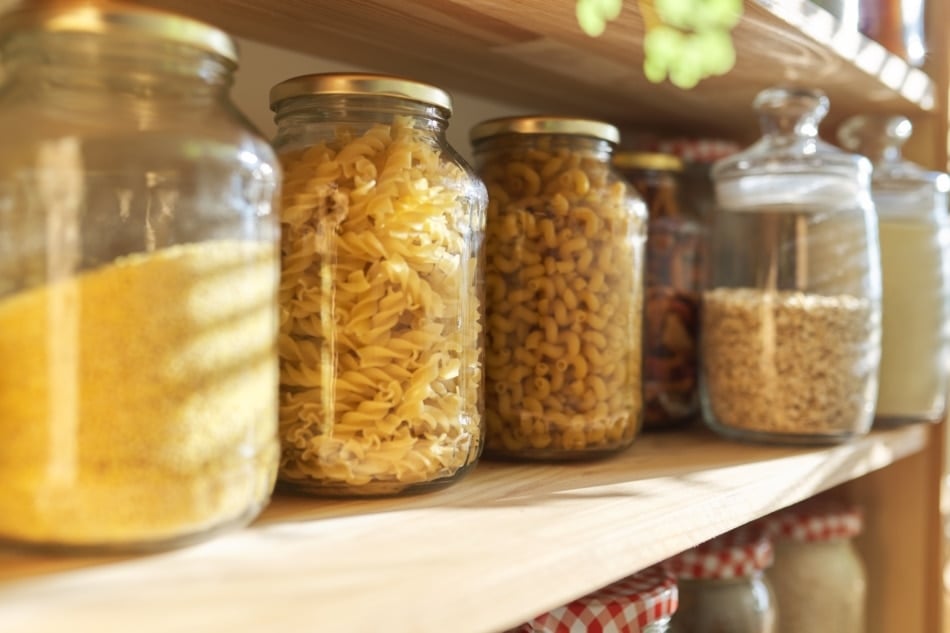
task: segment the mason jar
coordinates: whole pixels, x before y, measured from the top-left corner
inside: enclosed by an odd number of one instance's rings
[[[229,91],[237,64],[236,44],[224,33],[204,24],[142,7],[117,4],[36,3],[5,15],[0,22],[0,46],[6,73],[0,103],[0,359],[0,539],[17,544],[73,551],[159,548],[180,545],[220,529],[249,522],[265,504],[273,486],[278,457],[277,420],[276,294],[278,277],[277,226],[271,212],[280,174],[273,151],[230,102]]]
[[[798,444],[841,442],[868,432],[873,418],[881,344],[881,270],[876,217],[870,193],[870,163],[865,158],[843,152],[818,139],[818,125],[830,105],[822,92],[804,89],[774,88],[761,92],[755,100],[765,136],[748,150],[716,163],[713,173],[718,207],[710,231],[710,267],[702,304],[701,395],[705,420],[715,430],[732,438]]]
[[[811,633],[820,629],[838,633],[865,633],[867,581],[863,564],[852,540],[862,532],[862,514],[858,508],[819,500],[810,500],[769,517],[767,524],[775,549],[774,565],[767,571],[778,604],[778,630],[782,633]]]
[[[631,187],[614,171],[609,158],[620,137],[615,127],[596,121],[555,117],[521,117],[485,121],[471,130],[478,170],[489,191],[486,255],[486,389],[487,451],[494,456],[533,459],[571,459],[604,455],[631,445],[639,429],[641,417],[641,314],[643,298],[643,258],[647,209]]]
[[[762,530],[750,527],[743,527],[715,538],[680,554],[667,561],[667,567],[677,580],[679,591],[679,606],[672,619],[670,633],[774,633],[785,631],[776,627],[775,597],[764,571],[772,564],[773,552],[771,541]]]
[[[284,169],[281,219],[280,354],[280,482],[306,493],[336,496],[387,495],[438,488],[456,481],[474,465],[482,448],[482,285],[481,264],[486,198],[483,185],[448,143],[445,134],[452,108],[449,95],[436,87],[396,77],[361,74],[320,74],[291,78],[272,87],[271,101],[279,131],[274,142]]]

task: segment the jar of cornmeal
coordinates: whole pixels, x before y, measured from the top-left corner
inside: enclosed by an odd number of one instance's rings
[[[267,501],[277,472],[277,360],[276,351],[277,227],[270,210],[279,178],[274,152],[235,109],[228,95],[237,62],[235,43],[225,33],[195,21],[130,4],[31,4],[0,19],[0,50],[6,70],[0,106],[0,359],[0,541],[65,551],[148,549],[175,546],[251,520]]]

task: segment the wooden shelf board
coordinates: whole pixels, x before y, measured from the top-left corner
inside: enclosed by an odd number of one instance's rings
[[[693,90],[683,91],[669,84],[650,85],[642,73],[644,23],[636,2],[628,0],[621,15],[599,39],[585,36],[576,25],[573,0],[413,0],[298,0],[290,3],[265,0],[138,0],[143,3],[181,12],[216,24],[235,34],[278,46],[383,71],[407,75],[453,89],[500,99],[520,109],[603,117],[624,125],[641,125],[656,130],[749,137],[756,135],[750,103],[758,90],[777,83],[798,82],[824,89],[833,101],[829,127],[846,115],[871,110],[923,115],[936,109],[934,84],[925,73],[911,67],[879,45],[835,22],[829,14],[806,0],[746,0],[744,17],[734,32],[738,63],[727,76],[705,80]],[[278,68],[274,68],[274,83],[285,78]]]
[[[465,480],[441,492],[403,499],[335,501],[279,496],[253,526],[193,548],[145,557],[122,559],[79,559],[0,554],[0,629],[6,633],[60,633],[65,622],[76,633],[230,630],[235,633],[310,628],[326,633],[367,631],[484,633],[501,630],[742,524],[843,482],[852,480],[925,448],[930,429],[921,425],[873,433],[843,446],[814,449],[752,446],[723,441],[700,429],[684,433],[644,435],[632,449],[605,461],[558,465],[481,463]]]

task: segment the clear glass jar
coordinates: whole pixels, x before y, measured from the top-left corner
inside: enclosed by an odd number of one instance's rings
[[[563,631],[600,633],[604,631],[615,631],[627,633],[669,633],[671,618],[678,608],[678,590],[676,580],[669,572],[658,566],[653,566],[565,605],[540,615],[508,633],[559,633]]]
[[[704,230],[699,218],[681,199],[678,179],[684,170],[680,158],[662,153],[621,152],[614,155],[613,164],[637,191],[646,204],[649,213],[646,252],[643,329],[643,427],[648,430],[680,427],[692,421],[699,412],[698,371],[700,304],[702,278]]]
[[[611,167],[610,155],[620,136],[615,127],[595,121],[549,117],[526,117],[486,121],[471,130],[478,170],[489,190],[486,254],[486,386],[487,452],[495,456],[534,459],[567,459],[593,457],[621,449],[633,443],[641,420],[641,321],[646,210],[644,204]]]
[[[772,564],[772,544],[764,533],[748,528],[741,528],[706,542],[671,559],[667,565],[677,579],[679,590],[679,606],[672,619],[670,633],[773,633],[784,630],[777,628],[775,598],[764,570]]]
[[[837,633],[865,633],[866,581],[864,567],[852,541],[862,530],[861,513],[855,508],[807,502],[799,506],[782,512],[770,518],[769,529],[774,543],[775,557],[774,563],[767,573],[776,597],[778,609],[778,630],[782,633],[812,633],[816,631],[833,631]]]
[[[279,130],[274,143],[283,165],[281,317],[279,348],[281,363],[280,395],[281,483],[300,491],[330,496],[387,495],[433,489],[455,482],[475,464],[482,447],[482,257],[486,196],[483,185],[446,141],[445,132],[451,112],[450,96],[438,88],[394,77],[357,74],[330,74],[295,77],[274,86],[270,96]]]
[[[865,154],[873,161],[872,192],[878,217],[883,287],[882,350],[875,420],[878,425],[920,421],[939,421],[944,415],[950,371],[950,219],[948,215],[948,195],[950,180],[947,174],[930,172],[901,158],[901,147],[913,132],[911,122],[903,116],[856,116],[846,121],[839,130],[839,140],[845,148]]]
[[[748,150],[715,164],[714,173],[718,208],[710,230],[711,266],[703,299],[701,391],[704,417],[712,428],[733,438],[794,443],[825,443],[842,441],[869,431],[877,389],[877,375],[880,353],[881,275],[876,219],[869,189],[870,165],[866,158],[844,153],[818,139],[818,123],[827,111],[829,101],[818,91],[776,88],[761,92],[754,103],[762,119],[764,137]]]
[[[246,523],[259,512],[272,491],[278,458],[276,395],[278,367],[276,353],[277,227],[270,211],[280,176],[273,151],[229,101],[229,90],[237,63],[235,44],[226,34],[198,22],[139,7],[58,3],[35,5],[6,15],[0,22],[0,44],[6,72],[0,105],[0,358],[0,540],[68,551],[158,548],[179,545],[228,526]]]

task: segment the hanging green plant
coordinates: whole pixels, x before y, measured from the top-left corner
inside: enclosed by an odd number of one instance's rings
[[[659,84],[668,78],[675,85],[683,89],[693,88],[701,80],[707,77],[726,74],[735,66],[736,56],[730,32],[741,18],[744,0],[637,0],[645,24],[643,69],[648,80]],[[624,0],[577,0],[576,13],[579,26],[588,36],[597,37],[603,33],[608,22],[618,18]]]

